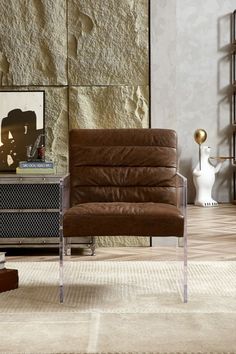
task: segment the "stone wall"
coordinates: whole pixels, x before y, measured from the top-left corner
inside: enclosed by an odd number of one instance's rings
[[[137,128],[149,126],[148,79],[149,75],[148,48],[148,0],[4,0],[0,0],[0,90],[45,90],[45,124],[47,157],[55,160],[58,166],[58,171],[66,172],[68,166],[68,131],[72,128]],[[127,238],[106,240],[106,238],[100,238],[98,243],[114,245],[116,241],[120,245],[132,244],[139,245],[148,245],[150,241],[146,238],[135,238],[131,240]]]

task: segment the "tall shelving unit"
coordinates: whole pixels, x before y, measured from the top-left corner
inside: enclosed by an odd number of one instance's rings
[[[232,200],[235,205],[236,203],[236,9],[232,14],[232,18],[231,22],[232,26],[231,31],[231,41],[232,53],[231,64],[232,62],[231,69],[231,83],[232,87],[231,106],[231,114],[232,136],[232,149],[233,158],[232,162],[233,174],[233,196]]]

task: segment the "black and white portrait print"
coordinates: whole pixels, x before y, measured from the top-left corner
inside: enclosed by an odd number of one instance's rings
[[[4,172],[11,171],[15,171],[20,161],[25,161],[26,159],[27,146],[33,145],[41,133],[44,138],[44,91],[5,91],[0,93],[0,171]]]

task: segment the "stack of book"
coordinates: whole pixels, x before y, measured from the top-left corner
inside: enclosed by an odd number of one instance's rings
[[[55,172],[54,164],[53,161],[23,161],[19,162],[19,167],[16,168],[16,173],[21,174],[54,174]]]
[[[6,253],[2,252],[0,254],[0,292],[3,292],[11,290],[18,288],[18,271],[15,269],[7,269],[5,266],[5,254]]]

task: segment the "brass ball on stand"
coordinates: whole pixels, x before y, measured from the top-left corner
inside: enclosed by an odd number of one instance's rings
[[[205,142],[207,138],[207,132],[203,129],[197,129],[194,133],[194,138],[196,142],[199,146],[199,168],[201,171],[201,144]]]

